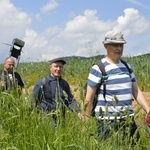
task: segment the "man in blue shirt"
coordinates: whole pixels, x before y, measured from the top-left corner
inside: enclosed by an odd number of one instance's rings
[[[45,78],[37,80],[39,81],[35,84],[33,92],[34,99],[36,100],[37,105],[39,105],[44,111],[53,112],[55,113],[56,110],[61,110],[64,117],[65,113],[65,107],[67,106],[70,110],[75,111],[79,114],[77,115],[80,116],[80,110],[71,92],[70,87],[67,81],[63,79],[62,79],[61,75],[62,75],[64,68],[64,66],[66,63],[67,62],[60,58],[55,58],[57,59],[53,59],[50,63],[50,74]]]

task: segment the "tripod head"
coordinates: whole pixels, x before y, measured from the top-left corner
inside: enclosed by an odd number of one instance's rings
[[[14,39],[13,39],[11,48],[10,49],[10,56],[14,57],[18,60],[17,61],[15,68],[17,68],[19,63],[20,58],[22,49],[24,47],[25,43],[25,42],[17,38],[16,38]]]

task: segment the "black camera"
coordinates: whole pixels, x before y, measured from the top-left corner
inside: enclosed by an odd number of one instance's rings
[[[25,43],[25,42],[17,38],[15,38],[14,40],[13,38],[12,44],[13,44],[10,50],[10,56],[15,57],[17,60],[21,54],[22,47],[24,47]]]

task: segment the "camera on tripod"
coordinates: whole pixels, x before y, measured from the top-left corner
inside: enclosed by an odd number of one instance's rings
[[[8,53],[10,53],[9,57],[13,57],[16,58],[17,62],[15,67],[16,69],[19,63],[20,58],[22,50],[23,46],[24,48],[25,42],[17,38],[14,38],[12,42],[12,44],[5,43],[1,43],[12,47],[10,47],[10,52]]]
[[[14,57],[17,59],[17,63],[15,67],[16,69],[17,67],[20,59],[22,48],[24,47],[25,43],[25,42],[17,38],[15,38],[14,40],[13,38],[12,44],[13,44],[10,49],[10,56]]]
[[[17,60],[21,54],[22,49],[24,46],[25,42],[17,38],[15,38],[14,40],[13,38],[12,44],[13,44],[10,50],[10,56],[15,57]]]

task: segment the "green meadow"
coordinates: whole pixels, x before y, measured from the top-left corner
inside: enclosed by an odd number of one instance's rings
[[[150,133],[148,133],[147,126],[145,122],[145,114],[141,108],[135,104],[135,116],[141,136],[140,140],[134,147],[128,140],[128,136],[122,141],[122,129],[116,132],[112,131],[112,136],[108,139],[103,141],[98,139],[97,136],[96,119],[92,117],[86,122],[80,120],[75,112],[70,112],[67,108],[66,119],[65,125],[62,124],[62,118],[59,114],[59,111],[56,111],[56,115],[58,115],[58,122],[56,127],[53,126],[52,121],[52,113],[43,113],[35,107],[34,102],[32,98],[32,90],[35,83],[38,79],[44,77],[49,74],[49,61],[43,62],[28,62],[20,63],[18,66],[17,72],[19,72],[25,82],[25,86],[27,90],[27,94],[22,95],[18,90],[13,91],[10,93],[5,92],[1,92],[0,97],[0,150],[100,150],[124,150],[129,149],[142,150],[140,149],[148,150],[150,146]],[[82,109],[82,104],[84,97],[83,88],[88,76],[89,71],[93,63],[97,61],[99,57],[91,57],[87,59],[82,59],[79,57],[67,57],[69,58],[64,58],[67,62],[64,69],[63,78],[67,80],[70,84],[72,92],[77,100],[79,105]],[[136,76],[137,80],[139,86],[143,92],[150,92],[150,55],[144,55],[136,57],[125,57],[124,60],[127,60],[131,65],[133,69]],[[1,64],[0,68],[2,68]]]

